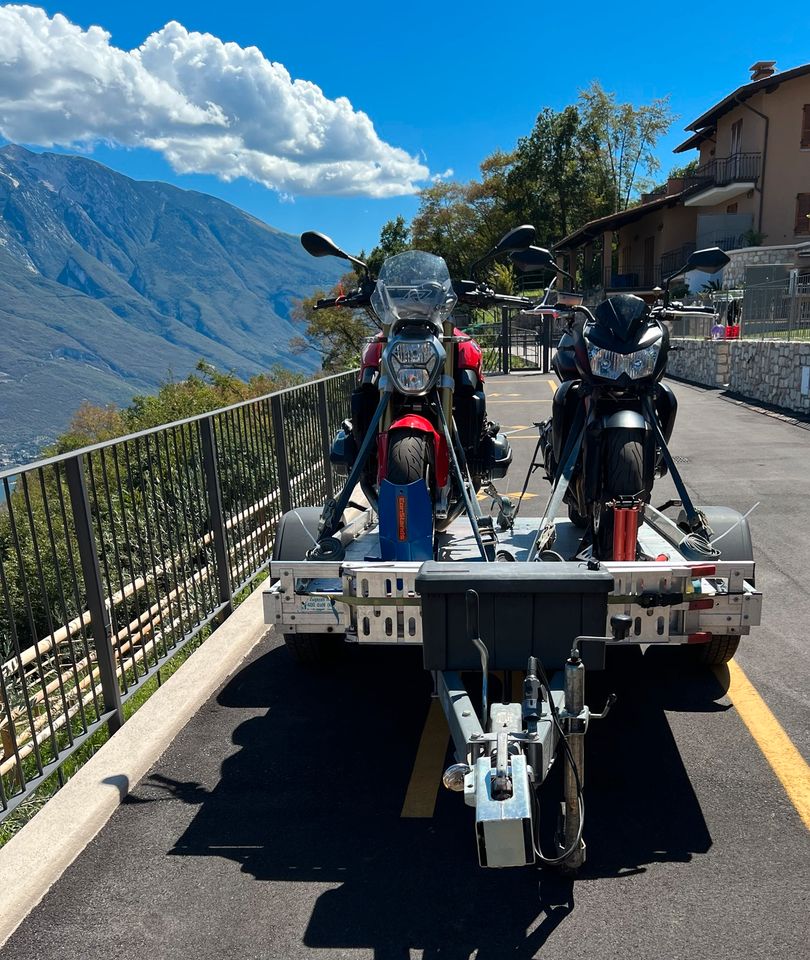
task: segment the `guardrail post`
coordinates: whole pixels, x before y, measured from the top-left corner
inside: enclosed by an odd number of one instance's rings
[[[317,381],[318,413],[320,428],[326,492],[326,497],[331,498],[334,494],[334,489],[330,455],[332,439],[329,432],[329,419],[325,381],[322,379]]]
[[[289,512],[292,508],[289,466],[287,454],[286,439],[281,396],[277,394],[271,397],[271,411],[278,470],[280,503],[283,513]]]
[[[225,615],[232,613],[232,592],[229,563],[216,454],[216,444],[211,416],[199,420],[199,426],[205,483],[215,555],[215,561],[220,603],[226,604]]]
[[[84,455],[80,454],[65,462],[65,472],[75,528],[77,543],[97,657],[105,712],[113,712],[107,723],[111,734],[118,730],[124,721],[121,697],[112,642],[109,607],[104,596],[99,562],[84,476]]]
[[[501,307],[501,329],[502,351],[502,372],[509,375],[510,369],[510,328],[509,313],[507,307]]]

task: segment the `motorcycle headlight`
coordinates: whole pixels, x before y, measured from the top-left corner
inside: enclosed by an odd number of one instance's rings
[[[390,374],[401,392],[411,394],[421,394],[427,392],[439,374],[444,360],[444,352],[437,340],[408,341],[402,340],[393,344],[387,354],[386,359]]]
[[[593,374],[604,379],[618,380],[625,373],[632,379],[641,379],[653,374],[660,351],[660,342],[629,354],[621,354],[591,345],[588,349],[588,354],[591,370]]]

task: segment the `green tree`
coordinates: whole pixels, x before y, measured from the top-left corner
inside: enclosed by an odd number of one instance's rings
[[[698,168],[699,164],[699,160],[696,157],[685,164],[673,167],[668,174],[668,178],[678,178],[687,177],[694,174]]]
[[[360,257],[366,261],[372,276],[377,276],[385,259],[403,252],[410,248],[410,230],[403,216],[399,215],[396,219],[387,221],[381,229],[379,243],[373,249],[367,258]]]
[[[605,91],[596,80],[580,94],[579,101],[582,117],[582,142],[589,147],[600,166],[604,189],[612,198],[613,211],[617,212],[628,207],[634,197],[660,168],[660,163],[654,153],[657,142],[676,118],[669,107],[669,97],[657,98],[640,106],[617,102],[616,95]]]
[[[353,272],[345,275],[338,284],[327,294],[323,291],[318,291],[298,303],[293,310],[293,319],[307,323],[306,336],[310,345],[321,353],[323,371],[337,372],[358,366],[365,339],[374,332],[374,325],[370,317],[365,311],[342,308],[315,309],[316,302],[320,299],[350,292],[356,285],[356,276]]]
[[[614,197],[602,173],[598,159],[591,148],[587,129],[576,106],[569,106],[559,113],[547,107],[538,114],[531,134],[519,139],[509,179],[515,184],[516,200],[512,213],[516,216],[523,212],[525,219],[536,226],[541,243],[551,244],[562,238],[582,223],[612,211]]]
[[[443,257],[447,263],[450,274],[455,278],[465,277],[470,263],[475,257],[470,252],[480,248],[478,212],[470,200],[471,186],[448,180],[434,184],[421,192],[419,208],[411,224],[411,236],[414,247]]]

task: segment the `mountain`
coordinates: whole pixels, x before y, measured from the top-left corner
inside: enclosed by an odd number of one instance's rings
[[[14,144],[0,148],[0,460],[20,462],[62,431],[82,401],[125,404],[135,393],[151,392],[170,375],[183,378],[203,359],[246,378],[276,363],[306,373],[318,368],[315,351],[290,352],[289,341],[304,331],[290,316],[294,301],[318,288],[330,288],[343,271],[337,261],[309,258],[298,241],[219,199],[159,182],[137,182],[85,157],[31,152]]]

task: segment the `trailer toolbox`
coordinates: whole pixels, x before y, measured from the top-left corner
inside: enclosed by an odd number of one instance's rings
[[[423,563],[416,578],[416,590],[421,599],[424,666],[429,670],[455,670],[480,669],[480,654],[470,639],[467,618],[467,593],[474,590],[478,596],[480,636],[489,653],[489,664],[492,669],[525,669],[528,656],[537,656],[549,670],[560,668],[568,657],[577,636],[604,636],[607,618],[608,595],[614,588],[613,576],[605,570],[589,570],[584,563],[572,562],[534,564],[503,562],[490,564],[427,561]]]

